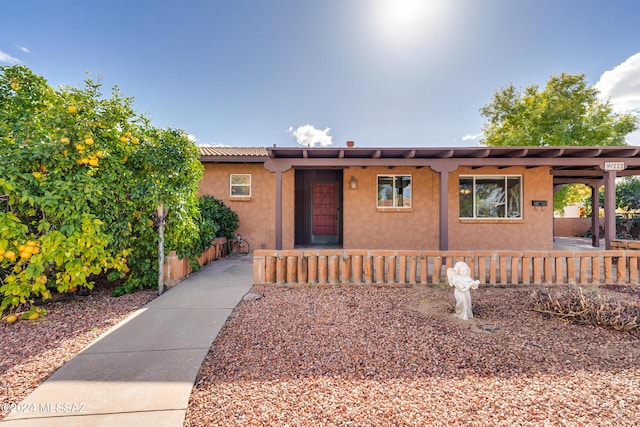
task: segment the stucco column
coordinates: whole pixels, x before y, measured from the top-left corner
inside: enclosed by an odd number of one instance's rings
[[[428,166],[434,171],[439,173],[439,249],[444,251],[448,250],[448,230],[449,200],[448,196],[449,178],[449,173],[457,169],[459,164],[449,161],[443,161],[436,164]]]
[[[599,227],[599,211],[600,207],[599,200],[599,185],[597,184],[590,185],[592,194],[592,231],[592,247],[599,247],[600,232]]]
[[[283,245],[282,244],[283,239],[282,232],[282,190],[282,172],[278,170],[275,173],[275,206],[276,210],[275,215],[275,234],[276,232],[275,240],[276,250],[282,250]]]
[[[605,222],[605,247],[608,251],[611,247],[611,241],[616,238],[616,222],[615,211],[616,207],[615,192],[616,171],[606,171],[604,176],[605,196],[604,210]]]
[[[265,162],[265,168],[270,171],[275,173],[275,242],[276,250],[282,250],[283,246],[283,216],[282,177],[283,173],[291,168],[291,162],[287,159],[270,159]]]

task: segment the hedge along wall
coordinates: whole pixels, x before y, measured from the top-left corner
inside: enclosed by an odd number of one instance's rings
[[[164,269],[165,285],[172,286],[186,277],[193,272],[189,258],[179,258],[175,251],[170,251],[165,258]],[[228,249],[227,240],[224,236],[215,239],[207,249],[198,257],[197,261],[200,267],[202,267],[212,262],[228,256]]]

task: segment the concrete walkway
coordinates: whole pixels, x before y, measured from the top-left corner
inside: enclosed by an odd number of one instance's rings
[[[0,424],[10,426],[182,426],[193,384],[209,348],[233,309],[250,289],[253,279],[251,257],[226,257],[207,266],[151,302],[108,331],[88,347],[65,364],[21,403],[22,413],[12,413]]]

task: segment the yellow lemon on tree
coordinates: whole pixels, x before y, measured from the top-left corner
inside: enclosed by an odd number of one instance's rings
[[[39,314],[38,312],[34,312],[29,315],[28,315],[27,319],[30,320],[35,320],[39,318]]]
[[[81,152],[85,150],[85,146],[81,144],[76,144],[75,147],[77,150]]]
[[[18,319],[18,318],[15,314],[11,314],[6,317],[6,321],[11,324],[15,323]]]
[[[43,177],[43,174],[40,172],[39,172],[35,171],[37,172],[32,172],[32,175],[35,177],[33,178],[39,179]]]
[[[60,140],[61,143],[65,143],[66,144],[70,143],[70,139],[67,137],[62,137]]]
[[[90,137],[86,137],[84,141],[86,145],[90,145],[94,144],[94,140]]]
[[[70,106],[67,108],[69,113],[73,114],[77,113],[77,108],[74,106]]]
[[[16,256],[15,252],[10,250],[8,250],[4,253],[4,257],[10,260],[11,261],[15,260]]]
[[[131,140],[132,144],[137,145],[139,144],[139,142],[138,138],[134,137]]]
[[[129,137],[131,137],[131,132],[128,131],[124,133],[124,136],[128,138]]]
[[[120,142],[126,143],[127,141],[128,143],[128,139],[127,137],[123,135],[124,136],[122,136],[119,138]]]
[[[20,252],[20,257],[23,259],[29,259],[32,255],[32,253],[27,251],[24,251]]]
[[[99,162],[97,158],[90,158],[88,162],[89,165],[94,167],[98,166]]]

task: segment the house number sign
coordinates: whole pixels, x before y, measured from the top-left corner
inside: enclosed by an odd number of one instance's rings
[[[607,171],[621,171],[625,169],[625,165],[624,162],[605,162],[604,166],[604,170]]]

